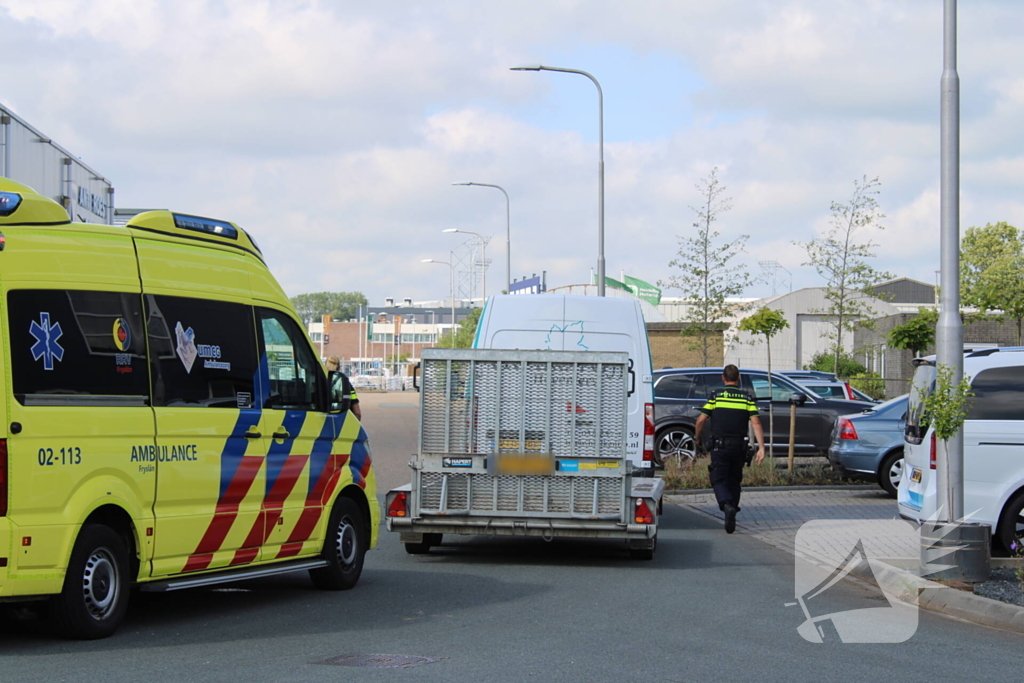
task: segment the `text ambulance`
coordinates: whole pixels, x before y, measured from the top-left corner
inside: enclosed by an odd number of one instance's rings
[[[0,601],[47,598],[56,630],[74,638],[110,636],[124,617],[131,587],[164,591],[307,569],[318,587],[331,590],[350,589],[360,576],[365,551],[376,543],[379,514],[366,434],[342,398],[330,395],[329,381],[293,310],[251,238],[233,223],[162,211],[139,214],[125,227],[71,223],[60,205],[13,181],[0,178],[0,497]]]

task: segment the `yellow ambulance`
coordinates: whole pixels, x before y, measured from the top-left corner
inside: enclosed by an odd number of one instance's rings
[[[233,223],[166,211],[139,213],[126,227],[72,223],[60,205],[9,179],[0,181],[0,601],[47,599],[54,628],[65,636],[88,639],[109,636],[124,618],[131,589],[167,591],[307,569],[316,587],[329,590],[350,589],[359,579],[366,550],[376,544],[379,513],[367,436],[320,363],[296,315],[251,237]]]

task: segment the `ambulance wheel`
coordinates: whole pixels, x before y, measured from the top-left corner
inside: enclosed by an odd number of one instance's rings
[[[404,543],[406,553],[415,555],[428,553],[431,547],[441,545],[443,537],[442,533],[425,533],[421,542],[417,543]]]
[[[90,640],[108,637],[116,631],[126,614],[130,590],[127,552],[120,536],[106,525],[88,524],[83,526],[75,543],[61,593],[50,598],[50,613],[54,629],[65,637],[83,640]]]
[[[336,501],[329,520],[328,533],[321,556],[329,565],[325,567],[310,570],[309,574],[315,586],[319,589],[337,591],[350,589],[356,585],[362,571],[367,544],[367,534],[366,525],[362,511],[355,501],[346,497],[339,497]]]

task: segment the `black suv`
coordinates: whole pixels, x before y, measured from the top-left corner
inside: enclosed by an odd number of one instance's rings
[[[796,410],[795,454],[802,456],[826,456],[830,444],[832,428],[838,415],[864,412],[864,402],[823,398],[801,387],[785,376],[773,372],[770,391],[766,370],[741,370],[740,386],[755,396],[765,433],[766,445],[773,442],[776,457],[788,453],[790,398],[794,393],[804,394],[808,399]],[[654,373],[654,388],[656,443],[654,455],[658,465],[663,465],[667,459],[676,458],[682,462],[694,458],[695,448],[693,435],[700,408],[712,392],[722,387],[722,368],[661,369]],[[769,434],[769,403],[774,413],[774,435]]]

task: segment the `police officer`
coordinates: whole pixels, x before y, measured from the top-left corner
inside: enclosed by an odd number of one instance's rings
[[[710,479],[720,508],[725,514],[725,529],[728,534],[734,533],[741,492],[742,469],[745,463],[748,443],[748,425],[752,427],[758,444],[755,462],[760,463],[764,458],[764,436],[755,402],[748,392],[739,389],[740,372],[736,366],[731,364],[724,367],[722,378],[725,386],[714,392],[700,411],[695,430],[695,442],[701,444],[701,433],[707,420],[711,419],[711,450]]]
[[[331,356],[326,359],[325,366],[329,373],[335,373],[331,376],[332,382],[332,396],[349,399],[349,409],[355,415],[357,419],[361,420],[361,409],[359,405],[359,398],[346,374],[340,371],[340,359],[336,356]]]

